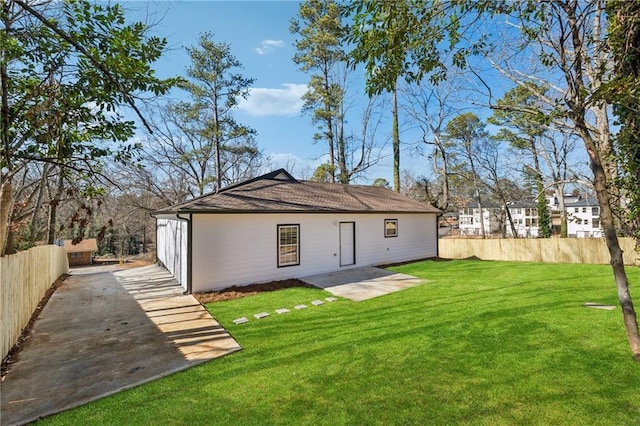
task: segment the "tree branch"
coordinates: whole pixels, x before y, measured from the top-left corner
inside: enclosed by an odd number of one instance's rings
[[[130,93],[124,88],[120,82],[99,59],[93,55],[76,40],[24,1],[20,0],[14,0],[14,3],[36,18],[60,37],[71,45],[79,52],[90,60],[93,65],[113,84],[116,86],[128,105],[133,109],[149,133],[154,133],[149,125],[141,112],[136,105],[134,100]]]

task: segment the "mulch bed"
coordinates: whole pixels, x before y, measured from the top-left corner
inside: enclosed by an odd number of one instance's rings
[[[16,343],[10,350],[6,357],[2,361],[0,368],[0,375],[1,379],[3,381],[12,364],[16,362],[23,345],[28,339],[31,333],[32,327],[52,295],[63,283],[69,275],[67,274],[63,274],[53,283],[37,306],[29,321],[23,330]]]
[[[286,280],[274,281],[262,284],[255,284],[244,286],[233,286],[219,291],[198,293],[194,293],[193,296],[203,305],[207,303],[231,300],[253,295],[263,292],[267,292],[295,287],[302,287],[315,288],[314,286],[297,279],[288,279]]]

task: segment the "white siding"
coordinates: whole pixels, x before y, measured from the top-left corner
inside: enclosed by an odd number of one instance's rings
[[[478,236],[482,234],[480,216],[480,210],[477,208],[464,208],[459,211],[458,224],[461,235],[474,235]],[[490,207],[482,207],[485,235],[500,231],[500,220],[501,212],[500,208]]]
[[[600,224],[599,207],[597,206],[580,206],[578,207],[570,206],[567,208],[568,216],[567,232],[569,237],[586,238],[599,238],[603,236],[602,228]]]
[[[355,267],[377,265],[437,256],[436,214],[313,214],[205,214],[193,215],[192,269],[192,292],[221,289],[234,285],[244,285],[282,279],[301,277]],[[300,224],[300,265],[277,268],[277,224]],[[356,251],[355,256],[355,265],[340,268],[339,245],[339,222],[355,222]],[[398,219],[398,237],[384,238],[384,219]]]
[[[538,218],[537,207],[509,207],[511,218],[514,224],[518,237],[525,238],[537,238],[539,233]],[[507,217],[505,230],[507,236],[513,236],[510,224]]]
[[[187,270],[188,230],[187,221],[168,218],[157,218],[157,258],[181,284],[186,291],[187,285]]]

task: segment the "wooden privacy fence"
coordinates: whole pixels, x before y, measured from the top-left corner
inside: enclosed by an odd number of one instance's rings
[[[31,248],[30,250],[4,257],[0,257],[0,340],[1,360],[5,357],[11,348],[17,341],[21,333],[46,292],[61,275],[68,272],[68,262],[65,248],[49,245]]]
[[[609,253],[604,239],[596,238],[506,239],[447,239],[439,239],[439,257],[447,259],[460,259],[475,257],[486,260],[523,261],[557,263],[609,264],[610,260]],[[619,238],[620,244],[624,252],[624,261],[626,265],[636,265],[635,239],[629,238]]]

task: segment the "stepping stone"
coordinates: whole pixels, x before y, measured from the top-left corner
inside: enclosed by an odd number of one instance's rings
[[[307,308],[307,306],[303,304],[300,304],[293,307],[298,310]]]
[[[338,300],[338,298],[334,297],[328,297],[324,300],[327,300],[329,302],[334,302]]]
[[[324,304],[324,302],[320,300],[315,300],[311,302],[312,305],[317,306]]]
[[[616,306],[597,303],[588,302],[584,304],[583,305],[583,306],[597,309],[610,310],[612,310],[616,308]]]
[[[260,319],[268,316],[270,315],[266,312],[263,312],[256,314],[253,316],[257,319]]]
[[[243,317],[233,320],[233,323],[237,325],[243,324],[248,322],[249,321],[246,317]]]
[[[282,309],[276,309],[276,313],[280,314],[284,314],[289,312],[291,311],[285,308],[280,308]]]

